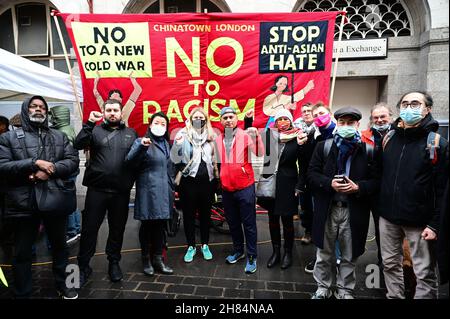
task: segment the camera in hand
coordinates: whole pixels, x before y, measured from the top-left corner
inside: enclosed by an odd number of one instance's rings
[[[342,184],[346,184],[348,183],[347,178],[345,175],[336,175],[335,174],[334,179],[338,179],[339,180],[338,183]]]

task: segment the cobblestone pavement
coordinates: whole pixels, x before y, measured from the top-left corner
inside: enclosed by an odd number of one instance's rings
[[[302,245],[298,239],[304,233],[299,221],[295,221],[296,242],[294,252],[294,265],[285,271],[277,267],[269,270],[265,265],[272,252],[266,214],[257,215],[258,233],[258,271],[253,274],[244,274],[245,259],[233,265],[225,264],[225,258],[231,250],[231,236],[218,233],[211,228],[210,247],[214,257],[212,261],[204,261],[199,250],[192,263],[187,264],[182,261],[185,250],[185,239],[182,227],[176,237],[169,238],[168,263],[175,271],[174,275],[157,274],[152,277],[145,276],[141,270],[140,250],[137,236],[139,223],[133,219],[133,214],[130,209],[123,247],[121,266],[125,276],[121,282],[113,283],[109,280],[107,273],[107,262],[104,250],[107,234],[106,220],[100,229],[97,248],[97,255],[90,261],[94,271],[85,287],[79,292],[80,298],[95,299],[208,299],[212,298],[247,299],[309,299],[316,288],[312,275],[304,272],[305,264],[314,257],[315,250],[313,245]],[[33,267],[33,298],[57,298],[53,285],[49,253],[44,238],[39,238],[37,245],[36,263]],[[380,288],[368,289],[365,284],[368,273],[365,272],[367,264],[376,264],[376,245],[373,239],[373,227],[370,228],[365,254],[357,261],[357,285],[355,291],[355,297],[363,299],[384,299],[385,291],[382,276]],[[78,251],[78,242],[70,246],[70,262],[76,263],[75,257]],[[11,298],[11,290],[0,286],[0,299]],[[0,252],[0,264],[10,264],[10,259]],[[11,281],[11,267],[3,266],[6,277]],[[442,296],[448,298],[448,285],[442,289]]]

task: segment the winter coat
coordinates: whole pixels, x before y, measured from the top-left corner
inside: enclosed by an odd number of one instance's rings
[[[138,136],[134,129],[126,127],[122,122],[117,129],[117,134],[113,136],[109,135],[115,130],[104,122],[98,126],[88,120],[83,126],[76,138],[74,143],[74,147],[79,150],[89,148],[90,152],[90,159],[83,178],[83,185],[93,188],[99,191],[118,193],[129,193],[135,180],[135,172],[132,168],[125,164],[125,159],[133,143]]]
[[[364,253],[369,224],[370,210],[370,197],[374,195],[379,189],[379,165],[374,158],[370,159],[365,150],[366,144],[360,143],[352,156],[349,177],[351,180],[359,185],[359,192],[348,195],[348,199],[350,218],[350,224],[352,239],[352,258],[356,258]],[[328,157],[325,158],[324,149],[325,141],[321,141],[316,145],[309,167],[307,177],[310,188],[313,196],[314,207],[312,237],[316,246],[323,249],[325,226],[328,216],[330,215],[333,197],[337,193],[331,186],[331,181],[338,171],[337,164],[337,159],[339,151],[335,143],[332,144]]]
[[[134,218],[138,220],[151,220],[170,219],[172,211],[174,198],[173,194],[174,190],[174,165],[170,159],[169,155],[165,155],[163,150],[160,145],[156,142],[154,136],[150,134],[149,136],[152,141],[150,146],[146,147],[141,144],[141,138],[137,139],[126,157],[126,161],[138,169],[138,174],[136,182],[136,193],[134,211]],[[168,143],[165,139],[164,142],[170,155],[170,148]]]
[[[300,160],[301,158],[302,146],[298,145],[296,137],[288,142],[284,143],[284,147],[279,158],[278,170],[276,176],[275,199],[258,199],[258,203],[264,208],[269,209],[273,208],[274,215],[288,216],[292,216],[298,212],[298,197],[294,196],[299,177],[297,165],[301,165]],[[264,139],[266,150],[264,160],[264,167],[261,175],[265,178],[267,178],[274,173],[279,154],[279,145],[278,138],[271,129],[266,129]]]
[[[448,143],[442,136],[437,151],[437,161],[434,165],[430,158],[430,153],[427,149],[427,139],[430,131],[436,132],[439,126],[438,122],[434,120],[429,113],[417,127],[404,129],[400,118],[395,121],[393,125],[395,133],[385,146],[382,157],[382,164],[383,168],[379,206],[379,211],[381,216],[392,223],[397,225],[419,227],[429,227],[437,231],[439,230],[439,221],[440,209],[447,179],[448,169],[445,159]]]
[[[79,163],[78,153],[70,144],[68,139],[62,132],[49,128],[47,119],[41,124],[31,123],[29,118],[28,109],[30,102],[35,99],[43,100],[48,112],[48,107],[44,99],[39,96],[33,96],[23,102],[21,110],[21,120],[24,137],[20,139],[18,138],[15,130],[0,135],[0,176],[6,180],[5,206],[4,217],[24,217],[31,216],[37,209],[37,203],[46,191],[47,181],[42,181],[34,182],[30,181],[29,176],[40,169],[35,165],[36,160],[44,160],[54,163],[55,167],[55,172],[51,175],[50,179],[67,179],[77,171]],[[23,141],[26,152],[23,151]]]

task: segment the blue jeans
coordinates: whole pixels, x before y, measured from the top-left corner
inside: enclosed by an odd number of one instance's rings
[[[77,208],[77,210],[70,214],[67,219],[67,229],[66,233],[68,237],[73,237],[81,232],[81,228],[80,219],[81,215],[79,210]]]

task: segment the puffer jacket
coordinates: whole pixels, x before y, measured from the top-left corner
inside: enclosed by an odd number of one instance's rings
[[[28,106],[32,100],[37,99],[43,101],[48,111],[48,106],[44,99],[40,96],[33,96],[23,102],[21,110],[21,119],[24,136],[21,142],[17,135],[15,130],[5,133],[0,136],[0,176],[5,179],[6,183],[5,198],[5,207],[4,218],[30,216],[37,208],[36,202],[40,199],[47,184],[45,181],[31,182],[29,178],[30,174],[37,172],[39,168],[35,165],[36,159],[45,160],[54,163],[55,167],[55,172],[50,178],[56,178],[67,179],[77,171],[79,163],[78,153],[70,144],[68,139],[63,133],[48,127],[48,120],[41,124],[36,124],[29,121]],[[24,142],[25,152],[23,146],[22,142]]]
[[[393,125],[395,133],[385,146],[382,157],[382,165],[383,169],[381,183],[381,189],[379,205],[379,211],[381,216],[396,225],[420,227],[429,227],[438,232],[440,210],[448,173],[445,157],[448,142],[441,136],[440,141],[440,146],[437,150],[437,161],[434,165],[430,158],[430,153],[427,149],[427,138],[430,131],[436,132],[439,126],[438,122],[434,120],[429,113],[417,127],[404,129],[400,118],[395,121]]]

